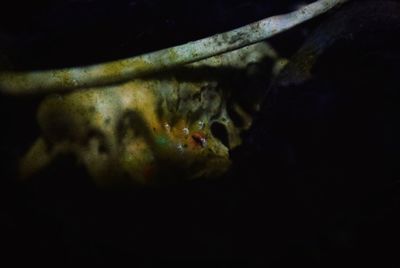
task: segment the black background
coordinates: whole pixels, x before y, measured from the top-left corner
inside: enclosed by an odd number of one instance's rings
[[[345,7],[349,13],[333,12],[270,40],[283,56],[293,57],[305,42],[312,47],[325,47],[326,38],[342,26],[347,34],[324,50],[313,70],[313,77],[298,84],[292,70],[285,71],[267,90],[268,96],[254,126],[245,136],[245,144],[233,152],[234,170],[222,179],[119,191],[97,190],[81,167],[65,156],[25,185],[15,181],[17,160],[40,133],[35,121],[35,109],[42,96],[19,98],[0,95],[1,138],[0,142],[1,164],[0,230],[3,260],[26,264],[42,263],[59,264],[109,264],[124,263],[135,264],[139,267],[152,267],[169,263],[205,267],[216,265],[220,267],[285,267],[289,265],[325,267],[374,265],[380,267],[398,267],[400,190],[398,181],[399,173],[399,72],[400,66],[398,5],[388,1],[355,1]],[[126,57],[189,41],[233,28],[272,15],[287,12],[296,7],[296,1],[144,1],[59,0],[55,1],[9,2],[2,4],[0,12],[0,49],[13,65],[3,64],[2,68],[39,69],[81,65]],[[346,25],[329,27],[345,16],[352,17]]]

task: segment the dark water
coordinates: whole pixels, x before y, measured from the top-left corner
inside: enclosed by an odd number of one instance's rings
[[[125,263],[147,267],[166,265],[241,267],[286,267],[290,265],[303,265],[319,267],[358,267],[368,264],[381,267],[398,267],[400,190],[398,181],[400,160],[399,91],[400,44],[396,39],[400,32],[399,5],[389,1],[358,1],[336,12],[290,31],[271,41],[284,56],[293,57],[293,64],[269,87],[266,101],[252,129],[244,135],[245,144],[233,152],[234,170],[222,179],[210,181],[199,181],[161,187],[119,191],[100,191],[93,186],[84,169],[68,158],[60,159],[31,183],[24,185],[15,182],[15,171],[17,160],[39,134],[35,120],[35,108],[41,97],[17,99],[1,95],[0,103],[1,131],[0,148],[1,158],[0,219],[1,255],[14,263],[91,264],[108,264]],[[35,2],[22,9],[18,4],[6,4],[1,11],[0,36],[1,48],[16,64],[15,68],[49,68],[85,64],[124,57],[192,40],[235,27],[270,15],[289,11],[297,4],[291,1],[176,1],[172,4],[165,1],[58,1]],[[302,47],[321,51],[311,77],[302,81],[305,75],[297,72],[304,59],[304,52],[295,53]],[[326,41],[336,34],[330,47]]]

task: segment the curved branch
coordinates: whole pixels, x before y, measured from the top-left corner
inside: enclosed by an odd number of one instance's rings
[[[129,80],[149,73],[194,62],[246,46],[261,41],[291,28],[326,12],[339,4],[346,2],[348,0],[319,0],[295,11],[287,14],[270,17],[230,31],[181,45],[125,59],[90,66],[52,70],[19,72],[6,71],[0,73],[0,92],[16,95],[45,93],[63,91],[71,89],[96,86]]]

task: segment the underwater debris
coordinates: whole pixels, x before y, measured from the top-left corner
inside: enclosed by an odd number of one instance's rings
[[[50,95],[43,100],[38,111],[38,120],[42,134],[21,161],[20,170],[22,177],[26,178],[47,167],[57,157],[64,154],[72,154],[85,166],[91,176],[98,185],[129,184],[144,184],[220,176],[230,167],[229,150],[241,144],[241,132],[250,127],[253,115],[262,100],[262,90],[250,89],[261,94],[252,94],[250,101],[252,105],[244,107],[243,100],[235,96],[234,92],[242,92],[247,83],[236,83],[235,79],[251,81],[251,73],[246,72],[248,67],[261,66],[264,60],[280,61],[276,53],[267,43],[257,43],[237,51],[211,58],[181,69],[116,85],[91,88],[66,93]],[[224,129],[227,137],[221,137],[211,129],[216,123]],[[231,115],[234,111],[243,123],[239,125],[235,123]],[[262,70],[263,77],[268,78],[268,72]],[[259,86],[266,87],[266,82]]]
[[[319,0],[290,13],[271,17],[250,24],[237,29],[181,45],[134,57],[116,61],[83,67],[70,68],[54,70],[21,72],[5,71],[0,72],[0,91],[7,94],[18,95],[47,93],[64,91],[68,89],[74,89],[91,87],[120,82],[179,66],[185,65],[256,43],[282,32],[324,13],[347,0]]]
[[[246,68],[252,64],[258,64],[267,58],[276,62],[272,72],[278,73],[288,61],[279,57],[269,45],[261,41],[315,17],[346,1],[342,0],[320,0],[287,14],[271,17],[234,30],[178,46],[126,59],[89,66],[54,70],[20,72],[7,70],[0,71],[0,92],[12,95],[43,94],[54,93],[45,98],[39,108],[38,119],[42,134],[23,158],[20,167],[21,176],[25,178],[47,167],[57,156],[72,153],[86,168],[98,185],[106,185],[120,183],[154,183],[162,181],[218,176],[226,171],[230,166],[229,150],[241,144],[240,133],[251,126],[254,113],[260,106],[263,94],[256,93],[237,95],[245,88],[255,89],[244,82],[252,75]],[[242,76],[242,82],[235,84],[236,76]],[[274,74],[263,73],[266,81]],[[250,108],[242,102],[252,103]]]

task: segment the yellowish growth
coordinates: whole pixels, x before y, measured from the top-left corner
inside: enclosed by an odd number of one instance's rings
[[[234,101],[232,93],[233,88],[226,88],[227,82],[231,78],[222,73],[220,77],[207,78],[210,73],[206,72],[203,79],[184,77],[178,73],[171,73],[146,79],[138,79],[119,84],[90,88],[63,94],[51,95],[44,99],[38,110],[38,121],[43,134],[21,162],[21,175],[28,176],[47,166],[56,156],[71,152],[85,167],[96,183],[103,186],[115,184],[140,184],[157,183],[163,181],[186,180],[208,177],[216,177],[224,173],[230,167],[229,150],[241,144],[240,133],[251,125],[251,117],[241,106],[240,99]],[[261,43],[252,50],[246,49],[245,53],[257,53],[257,58],[240,54],[235,62],[235,55],[220,56],[215,60],[204,61],[202,65],[196,65],[199,69],[188,67],[185,72],[201,72],[201,67],[218,68],[218,64],[223,64],[224,68],[231,66],[237,71],[246,72],[248,66],[271,54],[270,48]],[[227,142],[212,131],[213,124],[218,124],[226,130]],[[239,128],[229,115],[229,109],[235,112],[245,124]],[[115,73],[123,65],[108,65],[103,71],[106,77],[108,72]],[[73,83],[70,74],[66,73],[61,76],[68,83]],[[259,102],[259,96],[255,95],[252,101],[255,107]]]

